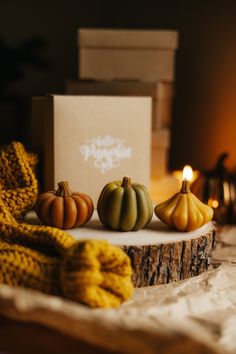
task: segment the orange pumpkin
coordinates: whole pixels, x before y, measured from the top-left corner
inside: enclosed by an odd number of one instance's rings
[[[53,226],[62,229],[69,229],[78,227],[83,225],[89,221],[92,215],[94,210],[94,206],[91,198],[86,194],[74,192],[71,192],[68,185],[68,182],[58,182],[58,191],[50,191],[40,194],[36,203],[35,208],[36,213],[38,217],[44,225]]]

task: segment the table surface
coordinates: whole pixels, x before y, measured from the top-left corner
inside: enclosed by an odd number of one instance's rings
[[[36,324],[15,321],[1,316],[0,319],[0,354],[53,354],[55,353],[60,354],[64,353],[73,354],[83,353],[90,354],[115,354],[115,352],[111,352],[88,344],[76,339],[64,335],[58,332],[40,325]]]
[[[65,335],[59,332],[45,326],[32,323],[22,322],[0,316],[0,354],[15,354],[42,353],[46,354],[59,353],[57,354],[66,353],[72,354],[75,353],[88,353],[107,354],[116,353],[93,346],[82,341]],[[236,226],[231,227],[226,227],[218,232],[218,241],[214,252],[213,263],[236,263]]]

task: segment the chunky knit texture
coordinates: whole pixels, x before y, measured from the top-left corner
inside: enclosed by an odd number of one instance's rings
[[[0,241],[0,282],[12,286],[20,286],[27,287],[42,291],[49,294],[61,294],[60,286],[58,280],[59,278],[60,262],[56,257],[49,257],[44,254],[16,244],[12,244]]]
[[[21,143],[12,143],[2,153],[0,159],[0,181],[1,187],[0,210],[0,282],[13,286],[22,286],[42,291],[49,294],[60,295],[93,307],[116,307],[131,296],[133,289],[131,278],[132,271],[129,257],[119,248],[112,245],[105,241],[91,240],[77,242],[72,236],[61,230],[51,227],[31,225],[19,221],[34,204],[37,196],[37,181],[32,170],[31,166],[35,166],[36,159],[26,153]]]
[[[6,149],[1,152],[0,157],[0,175],[1,197],[11,214],[17,219],[21,219],[33,206],[35,204],[38,193],[38,184],[32,169],[34,169],[37,161],[35,154],[27,154],[22,144],[18,142],[13,142],[8,145]]]
[[[129,257],[119,248],[110,244],[104,240],[88,240],[83,242],[78,242],[68,249],[63,259],[60,276],[63,294],[67,297],[71,299],[80,301],[93,307],[116,307],[129,298],[133,290],[133,285],[131,281],[131,276],[132,272]]]

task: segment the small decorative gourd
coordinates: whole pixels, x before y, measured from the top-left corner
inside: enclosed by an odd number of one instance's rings
[[[35,208],[36,213],[39,218],[43,224],[56,227],[62,229],[69,229],[78,227],[83,225],[89,221],[93,213],[94,209],[93,203],[91,198],[86,194],[74,192],[72,193],[69,188],[68,182],[58,182],[58,191],[51,191],[40,194],[36,203]]]
[[[98,201],[97,208],[99,218],[103,225],[114,230],[127,231],[136,231],[145,227],[151,220],[153,213],[153,208],[150,196],[148,190],[144,185],[136,183],[131,184],[131,179],[128,177],[124,177],[122,181],[117,181],[109,183],[103,188]]]
[[[202,203],[190,190],[190,186],[188,180],[183,180],[181,190],[169,199],[159,204],[155,207],[154,211],[157,217],[172,228],[176,229],[180,231],[191,231],[196,229],[202,226],[211,220],[213,216],[213,209],[207,205]]]

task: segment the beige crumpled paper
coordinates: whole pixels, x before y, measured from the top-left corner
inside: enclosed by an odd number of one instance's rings
[[[13,289],[3,285],[0,289],[0,313],[14,318],[41,323],[73,336],[108,349],[116,350],[122,353],[143,353],[147,354],[162,353],[231,353],[236,353],[236,242],[236,227],[228,229],[222,229],[218,236],[218,243],[214,252],[213,263],[216,267],[201,275],[179,283],[174,283],[152,287],[136,289],[133,297],[118,309],[105,310],[101,309],[93,310],[66,300],[57,297],[49,296],[33,291],[24,289]]]

